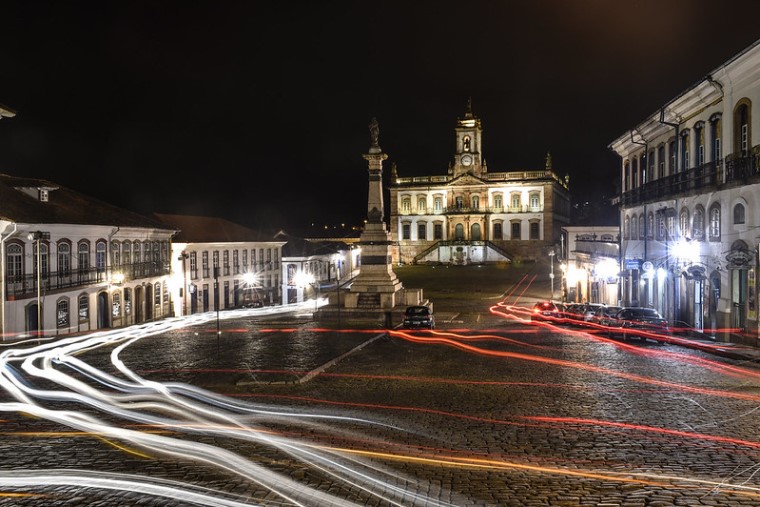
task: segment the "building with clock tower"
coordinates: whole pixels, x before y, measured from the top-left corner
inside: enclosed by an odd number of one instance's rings
[[[480,118],[474,116],[469,100],[464,115],[456,120],[454,157],[445,175],[399,177],[397,168],[392,168],[390,188],[390,234],[397,246],[392,250],[393,262],[407,264],[463,264],[505,262],[535,259],[559,245],[561,228],[569,224],[570,210],[570,196],[567,178],[562,179],[553,170],[551,158],[548,154],[543,168],[536,170],[519,170],[504,172],[489,172],[482,150],[483,130]]]

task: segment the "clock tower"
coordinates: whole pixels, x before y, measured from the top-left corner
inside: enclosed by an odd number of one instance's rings
[[[471,99],[468,99],[467,105],[464,117],[457,119],[456,134],[456,149],[452,171],[454,177],[469,173],[481,178],[484,171],[481,148],[482,134],[481,120],[474,116],[472,112]]]

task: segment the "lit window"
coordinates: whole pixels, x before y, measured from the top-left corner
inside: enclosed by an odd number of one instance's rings
[[[712,241],[720,241],[721,229],[720,225],[721,217],[721,213],[720,206],[717,202],[711,206],[709,214],[710,223],[709,228],[709,239]]]
[[[80,323],[84,323],[89,321],[89,300],[87,295],[80,295],[78,301],[78,315]],[[114,297],[117,295],[115,293]]]
[[[57,302],[56,308],[57,314],[56,316],[57,327],[64,328],[69,326],[69,304],[68,299],[62,299]]]
[[[705,217],[704,214],[704,210],[701,206],[697,206],[694,211],[692,227],[692,238],[696,240],[704,240],[704,221]]]
[[[681,238],[688,238],[690,230],[689,223],[689,214],[688,209],[684,208],[681,212],[679,216],[679,234]]]

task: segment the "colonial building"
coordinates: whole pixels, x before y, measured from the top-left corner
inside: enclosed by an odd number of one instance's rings
[[[619,274],[619,226],[571,226],[563,228],[562,244],[565,250],[560,266],[563,301],[598,303],[616,306],[619,302],[618,278]]]
[[[361,249],[355,245],[356,238],[345,241],[341,239],[306,239],[294,237],[280,230],[275,238],[287,241],[283,248],[282,259],[284,276],[282,290],[287,303],[301,302],[312,297],[324,297],[332,293],[337,293],[338,288],[348,282],[356,275]]]
[[[401,178],[392,167],[390,194],[390,215],[391,237],[399,243],[392,253],[395,263],[431,263],[462,264],[510,261],[514,259],[533,259],[546,254],[545,250],[559,241],[561,227],[568,223],[570,214],[570,198],[567,180],[562,180],[553,171],[551,157],[547,155],[545,168],[533,171],[489,172],[483,153],[483,131],[480,119],[474,116],[469,103],[464,117],[457,120],[455,131],[455,153],[446,175],[439,175]]]
[[[758,156],[757,134],[760,129],[760,46],[758,41],[708,74],[612,142],[610,146],[621,158],[621,194],[619,199],[622,228],[622,298],[625,305],[655,307],[674,324],[691,327],[722,339],[756,339],[758,328],[757,292],[758,244],[757,228],[760,224],[760,167]]]
[[[0,174],[0,318],[3,340],[32,335],[55,335],[129,325],[172,315],[170,292],[170,243],[174,230],[162,223],[88,197],[48,181]]]
[[[161,214],[155,214],[161,221],[179,230],[172,245],[172,257],[173,271],[176,280],[174,284],[176,315],[184,315],[240,307],[251,304],[264,305],[282,304],[280,285],[282,278],[282,247],[286,243],[224,219],[213,217]]]

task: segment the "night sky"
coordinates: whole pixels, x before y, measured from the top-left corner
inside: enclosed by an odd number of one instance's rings
[[[380,123],[380,145],[387,154],[386,177],[395,162],[400,176],[443,174],[453,157],[455,119],[463,114],[469,96],[484,128],[483,152],[491,172],[541,169],[547,150],[552,152],[555,172],[570,175],[574,201],[581,202],[614,193],[619,160],[606,146],[662,105],[760,37],[760,0],[654,0],[621,2],[612,0],[329,2],[184,1],[180,2],[36,2],[3,2],[0,41],[2,72],[0,102],[18,112],[14,119],[0,121],[0,173],[45,178],[134,211],[220,216],[254,228],[303,228],[311,224],[360,224],[366,214],[367,166],[361,156],[369,147],[368,123],[374,115]]]

